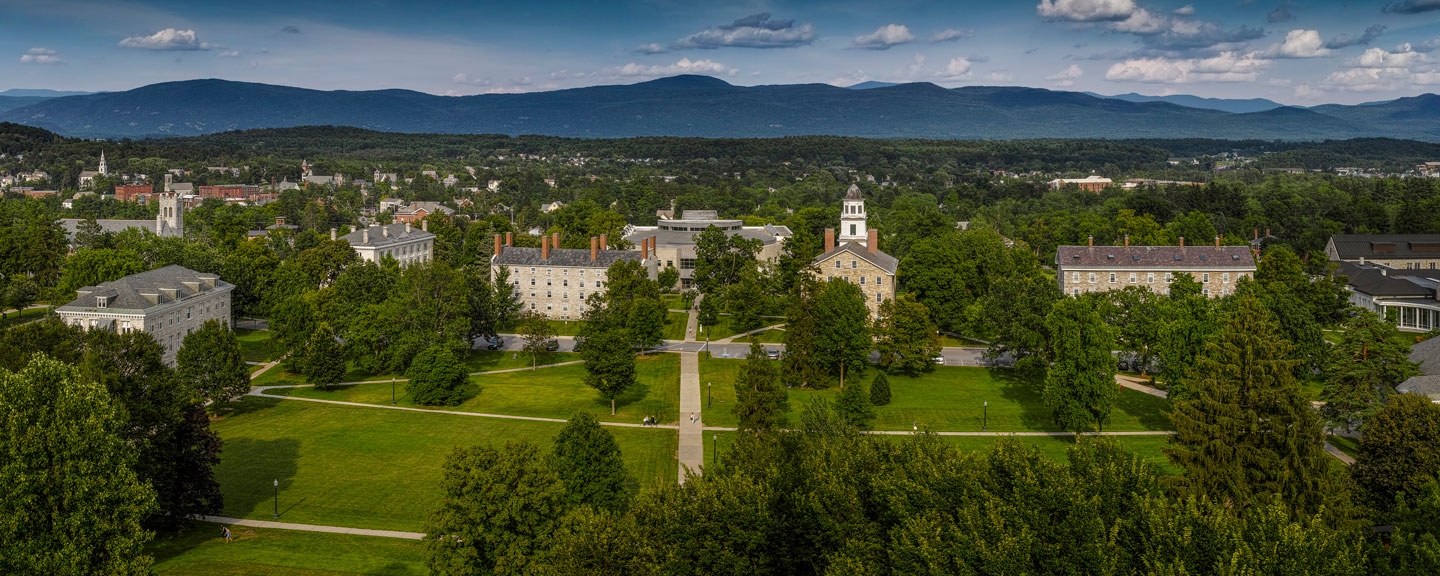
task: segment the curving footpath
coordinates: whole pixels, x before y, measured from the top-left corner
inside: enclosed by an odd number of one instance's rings
[[[202,515],[197,518],[203,521],[222,524],[260,528],[355,535],[414,540],[423,540],[426,535],[422,533],[329,526],[232,518],[228,517]]]

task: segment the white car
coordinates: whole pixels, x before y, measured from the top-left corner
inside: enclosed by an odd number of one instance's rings
[[[932,362],[938,365],[943,365],[945,364],[943,355],[938,354],[932,357]]]

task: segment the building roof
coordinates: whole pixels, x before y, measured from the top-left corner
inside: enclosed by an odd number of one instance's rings
[[[1331,236],[1330,243],[1335,247],[1335,251],[1340,260],[1351,260],[1380,258],[1387,259],[1403,258],[1416,259],[1440,259],[1440,234],[1351,234]]]
[[[596,259],[592,261],[590,249],[551,249],[548,259],[542,259],[542,248],[534,248],[505,246],[498,256],[492,257],[492,265],[519,266],[591,267],[596,268],[607,268],[614,263],[625,260],[642,260],[640,252],[627,250],[599,250]]]
[[[712,210],[681,210],[679,220],[694,221],[719,220],[718,211]]]
[[[1430,338],[1413,345],[1409,357],[1410,361],[1418,364],[1423,375],[1440,376],[1440,338]]]
[[[816,263],[823,262],[843,253],[848,253],[874,265],[891,274],[896,274],[898,267],[898,259],[883,252],[872,252],[865,246],[857,242],[845,242],[830,251],[815,258]]]
[[[144,220],[98,219],[96,221],[104,232],[117,233],[133,228],[143,229],[158,235],[162,232],[158,228],[157,220],[152,219]],[[80,224],[86,220],[82,219],[68,218],[59,220],[69,239],[73,239]]]
[[[124,277],[120,279],[95,286],[81,288],[75,300],[57,309],[62,312],[73,312],[88,309],[97,309],[97,299],[101,297],[109,298],[104,310],[115,311],[140,311],[193,297],[205,293],[234,288],[231,284],[221,281],[217,275],[199,272],[177,265],[171,265],[165,267]]]
[[[422,230],[404,223],[372,226],[358,229],[341,237],[349,243],[352,247],[377,248],[400,244],[404,244],[434,238],[434,234]],[[364,230],[369,230],[368,242],[365,242]],[[388,229],[388,238],[383,230]]]
[[[417,201],[409,204],[408,206],[396,207],[396,214],[415,214],[422,209],[430,214],[439,213],[450,215],[454,213],[452,209],[434,201]]]
[[[1410,393],[1421,394],[1429,397],[1433,400],[1440,399],[1440,376],[1428,375],[1420,375],[1411,377],[1396,387],[1397,391],[1403,393]]]
[[[1373,297],[1411,297],[1430,298],[1435,295],[1436,281],[1412,275],[1420,270],[1396,270],[1368,264],[1362,265],[1346,262],[1340,262],[1337,272],[1348,277],[1348,286],[1353,291]],[[1431,272],[1440,276],[1440,270]]]
[[[863,200],[863,195],[859,189],[858,185],[852,184],[848,189],[844,199],[847,200]]]
[[[1205,246],[1061,246],[1057,248],[1056,262],[1058,267],[1105,268],[1150,268],[1157,269],[1226,268],[1242,270],[1254,270],[1256,266],[1253,254],[1248,246]]]
[[[1113,183],[1111,179],[1095,175],[1091,175],[1081,179],[1056,179],[1051,181],[1052,184],[1056,183],[1065,184],[1074,183],[1078,184],[1087,183]]]

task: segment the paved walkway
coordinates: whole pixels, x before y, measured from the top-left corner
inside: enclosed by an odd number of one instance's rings
[[[265,394],[269,389],[307,387],[311,385],[287,385],[283,386],[274,386],[254,387],[248,395],[253,396],[274,399],[310,402],[343,406],[442,414],[475,417],[561,423],[569,422],[567,419],[473,412],[435,409],[331,400],[290,396],[282,396]],[[648,426],[640,423],[610,422],[601,421],[600,425],[605,426],[631,428],[645,428],[676,429],[676,426],[664,425]],[[389,383],[389,380],[370,383]]]
[[[1167,398],[1167,392],[1148,385],[1148,380],[1122,374],[1118,374],[1114,377],[1118,384],[1124,387],[1154,396],[1162,398]]]
[[[203,521],[222,524],[260,528],[343,534],[414,540],[424,540],[424,533],[368,529],[302,524],[244,519],[215,516],[200,516],[199,519]]]
[[[1326,452],[1346,465],[1352,465],[1355,463],[1355,459],[1328,442],[1324,442],[1324,448]]]
[[[698,318],[698,309],[693,307],[688,310],[687,321],[686,337],[685,341],[690,342],[696,341],[699,329]]]
[[[773,325],[766,326],[750,331],[733,335],[729,337],[717,340],[716,343],[721,344],[726,344],[733,343],[739,338],[748,345],[748,343],[745,339],[751,335],[760,333],[771,330],[779,330],[784,328],[785,324],[781,323]]]
[[[700,475],[704,461],[704,445],[703,438],[705,430],[701,411],[703,407],[698,364],[698,354],[693,352],[681,352],[679,445],[678,452],[679,469],[679,481],[683,484],[688,473]]]
[[[250,374],[250,377],[252,381],[278,365],[283,358],[264,364],[262,368]]]

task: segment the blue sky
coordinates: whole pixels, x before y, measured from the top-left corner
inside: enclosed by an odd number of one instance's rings
[[[47,88],[71,90],[122,90],[156,82],[209,77],[327,89],[403,88],[450,95],[532,91],[634,82],[681,73],[709,74],[740,85],[818,82],[846,85],[862,81],[927,81],[942,85],[1018,85],[1105,93],[1184,94],[1233,98],[1263,97],[1294,104],[1353,103],[1440,91],[1440,0],[1329,1],[1221,0],[1214,2],[1158,0],[820,1],[547,0],[483,3],[369,0],[312,2],[298,0],[192,1],[0,0],[0,88]]]

